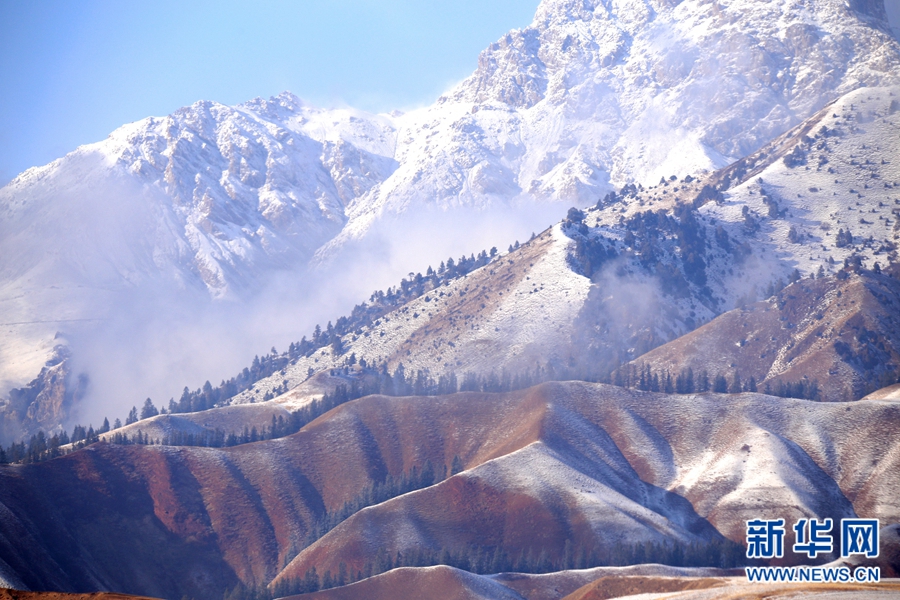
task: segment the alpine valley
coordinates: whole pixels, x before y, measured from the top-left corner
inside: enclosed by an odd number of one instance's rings
[[[747,520],[879,518],[882,577],[900,577],[900,44],[892,35],[882,0],[543,0],[530,26],[511,32],[481,53],[475,73],[430,105],[404,114],[314,108],[288,92],[230,107],[208,101],[123,126],[105,139],[18,175],[0,195],[0,587],[78,593],[100,591],[166,598],[264,600],[309,592],[309,598],[607,598],[668,592],[683,597],[782,597],[798,589],[745,583]],[[891,589],[846,586],[841,598],[891,593]],[[832,552],[814,562],[858,565]],[[805,564],[788,552],[777,564]]]

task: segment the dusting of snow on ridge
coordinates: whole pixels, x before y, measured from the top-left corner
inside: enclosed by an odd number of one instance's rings
[[[492,270],[496,272],[502,265],[492,264],[413,301],[384,319],[384,323],[350,343],[349,351],[376,361],[387,360],[393,365],[401,361],[408,370],[427,369],[434,373],[449,370],[485,371],[498,364],[509,365],[530,358],[532,363],[545,359],[567,345],[570,326],[581,307],[591,286],[588,279],[573,272],[566,263],[566,255],[571,242],[556,224],[547,234],[539,253],[522,268],[528,273],[504,289],[488,289],[486,277]],[[426,336],[435,352],[414,352],[403,355],[400,345],[418,335]],[[477,313],[467,314],[453,298],[473,294],[483,294],[483,299],[475,302]],[[434,322],[453,316],[466,322],[460,326],[449,325],[443,332]]]
[[[493,353],[480,367],[485,368],[499,357],[501,364],[513,364],[516,356],[529,355],[546,359],[567,346],[571,326],[586,299],[591,286],[589,279],[572,271],[567,264],[567,254],[572,241],[562,233],[561,226],[557,224],[550,229],[551,241],[545,254],[538,259],[530,269],[525,279],[519,281],[516,287],[507,292],[507,299],[492,313],[488,316],[484,325],[480,326],[480,336],[474,330],[465,341],[476,347],[482,339],[491,339],[501,355]]]
[[[258,401],[270,391],[275,393],[286,380],[290,389],[307,379],[310,369],[316,372],[344,366],[347,356],[353,354],[373,364],[387,363],[392,370],[402,363],[408,374],[422,369],[435,375],[448,372],[487,372],[494,368],[529,369],[567,353],[575,319],[583,307],[592,284],[589,279],[571,270],[566,260],[572,243],[557,224],[515,252],[501,256],[482,268],[431,291],[384,316],[371,326],[362,327],[358,334],[344,336],[344,353],[336,356],[330,347],[321,349],[287,367],[284,374],[276,373],[234,397],[232,404]],[[309,390],[304,386],[271,400],[298,408],[328,389],[315,385]]]
[[[562,456],[542,442],[534,442],[526,447],[478,466],[462,475],[482,479],[494,488],[541,498],[552,498],[582,516],[597,536],[608,543],[662,542],[667,539],[687,543],[704,538],[695,531],[688,531],[692,516],[677,514],[676,509],[666,514],[662,500],[662,491],[640,482],[637,477],[631,481],[599,475],[597,464],[591,465],[574,457]],[[690,511],[690,506],[685,503],[679,509]]]
[[[788,167],[784,160],[777,160],[756,176],[728,191],[723,202],[706,204],[701,210],[706,216],[725,225],[730,233],[753,244],[755,271],[744,273],[749,284],[757,286],[760,298],[763,286],[775,277],[786,277],[793,268],[808,277],[822,267],[826,275],[835,273],[851,255],[858,255],[869,269],[879,260],[884,267],[892,250],[900,241],[900,165],[894,158],[900,155],[900,87],[886,88],[864,88],[846,95],[828,109],[810,129],[802,165]],[[760,231],[750,235],[744,226],[744,206],[762,224]],[[725,278],[723,288],[743,291],[746,286]],[[853,241],[846,244],[839,242],[837,233],[849,230]],[[780,215],[772,219],[766,199],[780,207]]]

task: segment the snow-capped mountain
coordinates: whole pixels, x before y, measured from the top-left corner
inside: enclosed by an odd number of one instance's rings
[[[392,173],[394,132],[390,119],[348,109],[324,111],[307,106],[288,93],[269,100],[259,99],[234,107],[202,101],[164,118],[149,118],[121,127],[103,141],[83,147],[46,166],[27,170],[0,191],[0,312],[5,329],[0,348],[2,392],[35,376],[60,342],[56,333],[102,327],[115,320],[149,320],[142,312],[178,314],[208,304],[210,297],[226,301],[251,299],[276,271],[300,272],[314,250],[342,229],[346,204]]]
[[[859,86],[897,82],[900,53],[881,4],[832,0],[799,5],[795,2],[754,0],[668,2],[660,0],[544,0],[529,28],[513,31],[481,53],[477,72],[429,107],[404,116],[399,125],[396,155],[400,167],[391,176],[348,207],[349,224],[330,247],[362,234],[382,212],[401,212],[424,201],[444,207],[483,204],[520,197],[533,197],[582,205],[594,202],[610,189],[635,180],[646,184],[674,174],[680,176],[725,165],[753,151],[814,113],[828,102]]]
[[[501,206],[512,216],[532,201],[561,207],[592,204],[615,186],[714,169],[749,154],[849,90],[899,81],[900,45],[890,34],[881,1],[822,0],[802,5],[787,1],[544,0],[529,28],[513,31],[483,52],[475,73],[428,107],[405,114],[373,115],[349,109],[321,111],[288,94],[231,107],[202,101],[166,117],[145,119],[118,129],[106,140],[83,147],[46,166],[27,170],[0,191],[0,309],[4,330],[0,350],[2,392],[33,379],[58,345],[87,334],[99,358],[84,358],[81,369],[94,370],[127,338],[135,356],[121,362],[153,370],[154,358],[165,357],[165,368],[141,380],[179,379],[174,389],[153,389],[152,394],[176,394],[184,378],[217,378],[190,362],[201,353],[167,331],[165,344],[158,343],[159,327],[144,324],[178,315],[185,322],[200,321],[211,298],[224,301],[257,297],[279,273],[292,281],[291,298],[313,253],[329,286],[380,287],[373,275],[334,267],[359,262],[363,253],[351,241],[364,240],[387,216]],[[246,333],[245,346],[267,347],[269,330],[258,323],[294,323],[299,311],[295,303],[283,302],[228,312],[228,328]],[[408,260],[431,260],[406,234],[402,218],[392,235],[394,275],[425,266]],[[456,244],[456,251],[470,251],[471,218],[439,225],[424,245]],[[130,377],[120,366],[92,390],[112,388]],[[522,228],[541,230],[548,224],[543,214]],[[484,229],[498,228],[496,213],[485,212]],[[333,307],[333,293],[315,306]]]
[[[281,265],[294,266],[342,229],[345,205],[387,177],[397,166],[393,159],[394,129],[391,120],[351,110],[325,111],[309,107],[287,92],[270,100],[257,99],[233,108],[204,100],[164,118],[148,118],[119,128],[104,141],[82,147],[52,164],[24,172],[1,191],[5,213],[3,242],[20,247],[26,238],[50,232],[60,234],[60,238],[41,241],[52,246],[73,241],[84,242],[71,249],[66,261],[82,260],[86,276],[102,281],[135,281],[171,267],[186,281],[196,277],[215,297],[250,286],[262,271]],[[20,270],[32,269],[48,259],[35,252],[20,252],[18,257],[31,259]],[[116,273],[106,273],[95,264],[104,259]],[[129,218],[147,220],[126,231]]]

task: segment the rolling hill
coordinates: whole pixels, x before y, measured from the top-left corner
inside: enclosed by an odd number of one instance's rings
[[[507,394],[464,393],[435,397],[367,397],[339,406],[289,437],[220,449],[99,443],[61,458],[37,464],[0,466],[0,552],[6,580],[20,586],[69,590],[112,589],[139,595],[213,597],[240,583],[252,586],[304,577],[311,569],[337,577],[343,562],[349,578],[378,569],[379,556],[430,556],[496,552],[516,558],[542,552],[548,565],[562,565],[586,550],[583,560],[601,560],[634,543],[675,539],[700,545],[725,538],[741,541],[747,517],[865,516],[895,523],[900,517],[896,490],[898,406],[895,402],[868,400],[846,405],[775,398],[757,394],[672,396],[579,382],[551,383]],[[388,477],[397,480],[416,472],[431,472],[432,483],[359,510],[308,546],[311,532],[327,514],[334,514]]]

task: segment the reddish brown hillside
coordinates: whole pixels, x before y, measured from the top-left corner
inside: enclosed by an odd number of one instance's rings
[[[601,579],[688,579],[692,580],[728,577],[743,574],[743,569],[684,568],[665,566],[657,564],[644,564],[622,567],[598,567],[591,569],[568,570],[543,574],[505,573],[488,576],[492,579],[515,591],[529,600],[557,600],[586,586],[591,583]]]
[[[494,576],[481,576],[446,566],[415,568],[400,568],[348,586],[296,596],[296,600],[337,600],[414,598],[422,600],[456,598],[468,600],[559,600],[564,597],[581,600],[619,597],[629,592],[638,593],[704,589],[729,583],[724,570],[716,574],[714,569],[681,569],[656,565],[642,565],[634,567],[609,567],[535,575],[519,573],[506,573]]]
[[[192,595],[205,598],[207,588],[222,590],[240,581],[253,585],[268,582],[307,539],[311,523],[326,511],[339,508],[374,480],[390,475],[396,477],[427,461],[449,467],[454,455],[468,462],[480,462],[513,451],[538,438],[542,403],[539,391],[510,396],[460,395],[453,401],[444,400],[371,397],[339,408],[289,438],[223,449],[96,445],[62,458],[35,465],[0,467],[0,555],[27,586],[71,591],[110,589],[163,596]]]
[[[696,590],[720,587],[726,584],[727,580],[716,578],[684,578],[611,576],[601,578],[566,596],[564,600],[606,600],[619,597],[643,594],[653,594],[677,592],[684,590]]]
[[[744,382],[753,376],[760,392],[769,384],[774,391],[780,383],[817,382],[821,399],[832,401],[856,399],[865,394],[869,386],[883,378],[895,376],[900,366],[900,281],[885,274],[864,273],[841,280],[835,277],[802,280],[787,287],[771,299],[727,312],[688,334],[646,353],[620,371],[626,373],[648,366],[656,373],[669,372],[673,377],[690,367],[696,376],[705,370],[710,376],[723,375],[731,383],[736,372]]]
[[[895,598],[900,590],[900,584],[891,581],[863,584],[857,583],[749,584],[744,577],[724,579],[690,578],[618,577],[612,578],[603,578],[563,598],[562,600],[604,600],[648,594],[672,593],[663,597],[684,600],[708,600],[715,598],[734,600],[761,600],[809,598],[839,598],[843,600],[863,600]]]
[[[121,594],[100,592],[80,594],[71,594],[56,592],[39,592],[0,588],[0,600],[154,600],[149,598],[138,596],[132,596]]]
[[[713,527],[732,539],[742,540],[747,517],[840,517],[855,513],[892,522],[900,520],[896,473],[900,468],[900,404],[865,400],[849,406],[773,398],[755,394],[670,396],[569,381],[506,394],[461,394],[439,397],[368,397],[339,406],[290,437],[225,449],[98,445],[43,464],[0,467],[0,560],[26,587],[67,591],[107,590],[162,597],[220,598],[227,587],[268,583],[291,561],[280,577],[302,576],[311,568],[338,573],[341,561],[354,569],[385,552],[392,557],[420,549],[438,551],[499,550],[513,556],[530,550],[532,560],[557,560],[566,553],[566,541],[602,549],[637,542],[671,541],[700,542],[716,537]],[[333,512],[387,474],[396,478],[427,461],[447,468],[458,455],[466,469],[441,483],[360,510],[292,559],[305,543],[312,523],[327,511]]]
[[[354,573],[382,556],[417,556],[423,552],[467,552],[474,547],[487,554],[498,548],[512,556],[546,554],[549,561],[559,560],[567,545],[611,549],[617,544],[671,540],[694,542],[711,539],[705,519],[734,541],[743,541],[746,520],[762,513],[783,516],[874,514],[888,522],[900,518],[900,503],[894,498],[897,482],[889,474],[900,458],[892,449],[900,447],[900,405],[862,401],[849,412],[842,406],[746,394],[737,397],[711,394],[676,396],[626,391],[616,387],[573,383],[541,385],[529,392],[545,399],[538,441],[482,464],[472,460],[468,470],[430,488],[412,492],[357,513],[305,550],[279,575],[279,579],[301,578],[309,570],[338,572],[342,563]]]

